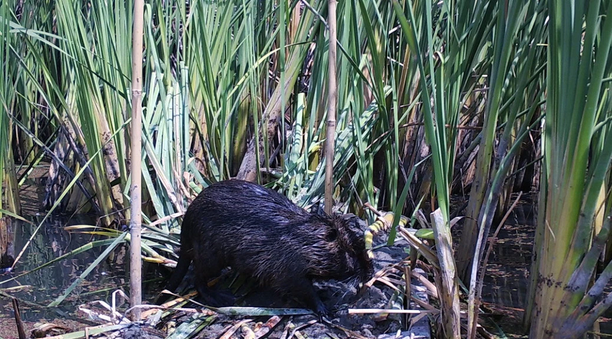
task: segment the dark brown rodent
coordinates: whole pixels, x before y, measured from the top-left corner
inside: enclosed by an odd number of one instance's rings
[[[216,303],[207,284],[210,279],[219,275],[224,268],[230,266],[233,270],[255,279],[262,285],[270,287],[282,294],[296,299],[322,316],[329,313],[312,286],[312,278],[365,281],[372,274],[372,264],[366,253],[363,237],[355,222],[346,216],[325,216],[308,212],[277,192],[246,181],[230,180],[217,183],[205,188],[189,207],[184,217],[181,234],[181,248],[179,260],[167,287],[172,292],[178,287],[193,260],[196,278],[195,286],[208,303]]]

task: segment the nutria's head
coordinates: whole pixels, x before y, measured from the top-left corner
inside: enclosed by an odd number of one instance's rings
[[[360,282],[364,282],[370,278],[373,270],[371,260],[367,254],[363,233],[359,220],[355,215],[335,215],[331,217],[315,214],[311,214],[309,222],[312,226],[313,234],[308,246],[304,248],[306,252],[305,257],[309,258],[309,273],[314,276],[342,280],[352,280]]]

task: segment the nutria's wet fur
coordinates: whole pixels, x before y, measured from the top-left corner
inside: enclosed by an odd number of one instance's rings
[[[312,278],[365,281],[372,274],[372,264],[366,252],[363,235],[354,219],[347,216],[326,216],[308,212],[277,192],[246,181],[230,180],[217,183],[205,188],[189,207],[184,217],[181,234],[181,251],[177,266],[166,288],[173,291],[180,285],[193,260],[198,292],[209,304],[220,303],[212,296],[206,282],[219,275],[224,268],[230,266],[233,270],[252,278],[284,295],[294,298],[321,315],[329,313],[312,286]]]

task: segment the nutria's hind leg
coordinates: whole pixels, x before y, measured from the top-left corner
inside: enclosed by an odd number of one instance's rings
[[[186,244],[181,250],[177,264],[169,280],[166,285],[165,289],[170,291],[176,293],[179,286],[187,273],[192,260],[192,253],[193,249],[188,247]],[[159,294],[155,301],[155,304],[160,305],[166,302],[172,296],[169,294]]]

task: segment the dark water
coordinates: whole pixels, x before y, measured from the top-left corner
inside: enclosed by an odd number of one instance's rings
[[[0,290],[20,300],[22,319],[26,321],[36,321],[42,318],[51,319],[71,315],[79,305],[92,300],[103,300],[110,304],[112,292],[119,288],[127,292],[129,279],[127,266],[129,254],[125,245],[121,245],[108,257],[95,267],[91,272],[57,308],[45,307],[51,302],[64,293],[69,286],[96,260],[105,249],[105,247],[94,248],[54,263],[47,267],[32,272],[13,280],[10,279],[33,270],[40,266],[85,244],[102,238],[86,234],[70,233],[64,230],[65,225],[95,225],[95,218],[80,216],[69,220],[61,217],[54,217],[45,222],[11,272],[0,275]],[[37,227],[23,222],[14,221],[9,228],[9,254],[16,257]],[[11,299],[0,295],[0,323],[5,319],[12,319],[13,315]],[[39,220],[32,220],[37,226]],[[6,288],[19,288],[14,290]]]
[[[537,212],[537,202],[530,200],[520,201],[500,230],[498,238],[492,248],[488,261],[486,274],[483,282],[482,301],[504,307],[512,314],[505,314],[506,319],[519,315],[516,319],[509,321],[514,325],[521,324],[523,311],[527,304],[527,296],[529,285],[529,271],[532,260],[533,246]],[[612,324],[604,319],[599,325],[598,332],[608,335],[612,333]],[[496,230],[492,229],[490,234],[491,238]],[[508,326],[502,326],[509,330]]]
[[[523,201],[517,205],[499,232],[497,240],[491,250],[488,261],[487,270],[483,284],[482,300],[488,302],[513,308],[524,308],[526,304],[526,298],[529,282],[529,268],[531,264],[536,220],[536,206],[531,201]],[[492,237],[496,229],[492,229],[490,235]]]

